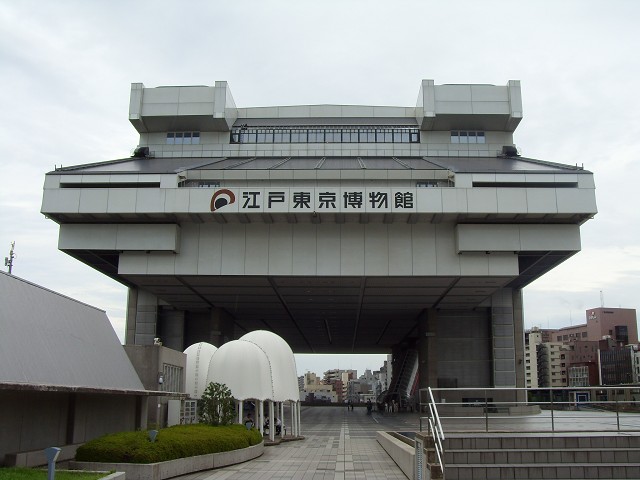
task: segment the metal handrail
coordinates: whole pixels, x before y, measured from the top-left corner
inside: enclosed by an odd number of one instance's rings
[[[429,394],[429,405],[428,403],[429,410],[428,425],[429,429],[428,430],[434,442],[434,447],[436,454],[438,465],[443,473],[444,474],[445,467],[444,462],[444,457],[443,442],[445,438],[435,400],[433,396],[432,390],[429,386],[428,390]],[[420,427],[422,430],[422,417],[420,420]]]
[[[473,430],[466,425],[463,431],[504,431],[504,421],[501,430],[491,430],[489,420],[509,419],[514,420],[523,416],[514,414],[504,415],[497,413],[498,408],[508,405],[513,406],[537,406],[545,408],[550,413],[550,417],[542,417],[546,421],[551,420],[551,432],[585,432],[616,431],[635,432],[640,431],[640,400],[620,400],[619,396],[626,391],[631,390],[630,395],[640,396],[640,385],[630,386],[618,386],[576,387],[512,388],[497,387],[473,388],[437,388],[420,389],[428,392],[429,396],[427,405],[432,418],[437,419],[438,426],[433,426],[443,431],[441,423],[442,419],[458,419],[462,417],[468,419],[484,420],[484,428]],[[602,427],[601,423],[593,425],[594,429],[588,430],[583,427],[576,429],[577,422],[570,424],[568,428],[563,428],[562,420],[582,418],[592,418],[592,415],[581,415],[575,412],[565,415],[561,414],[568,411],[567,406],[572,407],[578,410],[585,408],[605,408],[604,415],[608,413],[615,414],[615,427],[608,429]],[[482,392],[474,402],[444,401],[435,403],[433,391],[440,392],[455,392],[459,394],[466,392]],[[478,407],[483,409],[483,415],[469,415],[443,416],[442,412],[438,412],[438,406],[445,406],[450,407]],[[591,392],[590,395],[598,396],[606,393],[607,400],[591,399],[559,400],[554,397],[554,392]],[[524,393],[524,399],[518,400],[517,395],[513,401],[497,400],[489,397],[490,392],[495,396],[518,391]],[[528,400],[527,392],[547,392],[549,400],[534,399]],[[633,408],[634,412],[621,411],[625,405]],[[625,425],[620,422],[621,417],[627,419],[634,419]],[[549,431],[549,429],[534,430],[528,428],[522,431],[532,432],[537,431]],[[447,431],[454,431],[450,425]],[[610,406],[615,408],[606,410]],[[616,396],[611,400],[612,394]]]

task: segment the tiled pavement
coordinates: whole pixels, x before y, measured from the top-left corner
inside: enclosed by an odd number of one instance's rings
[[[272,479],[319,480],[390,479],[406,480],[404,474],[376,441],[376,431],[383,430],[408,431],[416,429],[418,415],[414,414],[378,414],[366,415],[366,408],[355,408],[353,412],[341,407],[303,407],[301,414],[303,440],[282,443],[278,445],[266,447],[265,452],[261,457],[245,463],[223,468],[176,477],[182,480],[264,480]]]

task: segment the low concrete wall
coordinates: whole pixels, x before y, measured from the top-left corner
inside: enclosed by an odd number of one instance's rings
[[[81,470],[92,470],[125,472],[127,480],[161,480],[198,471],[213,469],[244,462],[261,456],[264,452],[264,441],[258,445],[231,451],[184,458],[162,462],[147,464],[121,463],[81,462],[70,462],[70,468]]]
[[[376,439],[407,477],[410,480],[414,480],[415,448],[396,438],[390,433],[378,431],[376,435]]]

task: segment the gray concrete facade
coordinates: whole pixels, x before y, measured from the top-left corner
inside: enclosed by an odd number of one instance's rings
[[[285,339],[296,353],[386,353],[409,346],[420,351],[420,385],[515,386],[522,385],[523,321],[522,288],[580,250],[580,225],[597,213],[593,175],[582,168],[518,156],[512,136],[522,117],[520,82],[511,80],[505,85],[435,85],[434,80],[422,80],[416,106],[306,105],[238,108],[225,81],[211,86],[145,88],[142,84],[132,84],[129,119],[141,136],[134,157],[59,169],[46,174],[42,212],[60,224],[59,248],[130,287],[126,339],[127,344],[151,344],[156,336],[178,351],[200,340],[218,345],[256,329],[270,329]]]

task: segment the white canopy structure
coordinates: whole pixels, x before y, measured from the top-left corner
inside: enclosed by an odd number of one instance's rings
[[[272,400],[281,402],[284,401],[298,401],[299,395],[295,358],[291,349],[284,339],[270,331],[258,330],[246,334],[239,339],[257,344],[266,353],[271,365],[272,377],[274,396]]]
[[[187,356],[186,365],[186,391],[192,399],[199,399],[209,383],[207,379],[210,361],[217,349],[214,345],[204,342],[199,342],[188,347],[184,352]]]
[[[224,344],[213,353],[209,365],[206,383],[214,382],[227,385],[238,404],[238,422],[242,422],[243,416],[244,400],[258,400],[256,415],[257,425],[262,433],[265,424],[264,401],[268,401],[269,411],[267,418],[274,419],[278,418],[282,423],[282,434],[286,431],[283,420],[284,414],[284,402],[291,402],[291,434],[296,436],[300,434],[299,396],[295,360],[292,350],[282,338],[271,332],[259,330],[248,333],[239,339]],[[270,439],[274,442],[275,428],[269,428]]]
[[[215,382],[224,384],[230,389],[233,396],[236,400],[246,400],[250,399],[263,400],[274,400],[274,395],[271,364],[267,355],[257,344],[242,340],[234,340],[221,346],[211,358],[208,371],[208,382]]]

